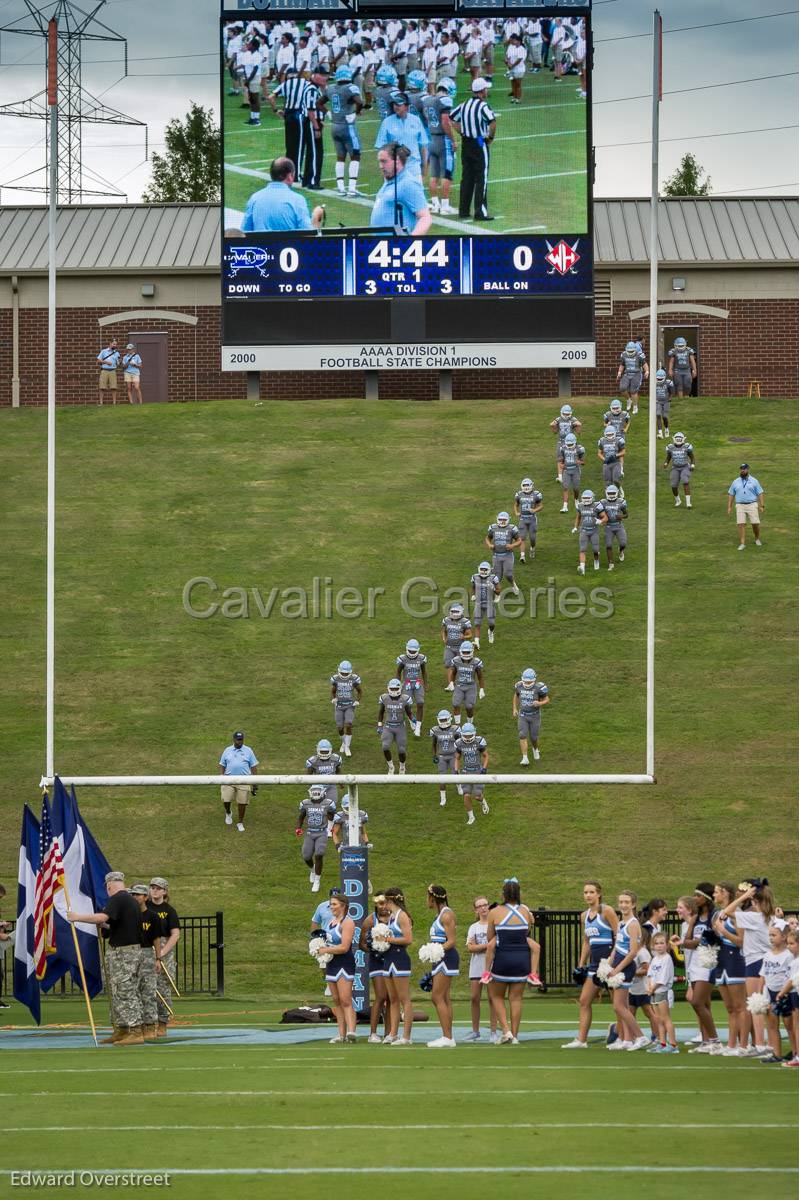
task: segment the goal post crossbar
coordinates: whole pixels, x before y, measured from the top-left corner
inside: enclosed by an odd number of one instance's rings
[[[408,774],[348,774],[326,775],[287,774],[269,775],[219,775],[60,776],[62,784],[85,787],[195,786],[222,785],[311,786],[315,784],[356,786],[363,785],[457,785],[465,782],[498,785],[583,784],[648,784],[656,782],[652,774],[555,773],[535,775],[531,774],[495,773],[477,774]],[[50,786],[54,781],[52,777],[42,777],[41,786]]]

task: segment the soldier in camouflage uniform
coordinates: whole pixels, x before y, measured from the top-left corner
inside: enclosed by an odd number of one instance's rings
[[[142,951],[141,960],[141,970],[139,978],[143,1025],[142,1032],[145,1041],[157,1041],[158,1008],[157,1001],[156,944],[160,942],[160,923],[154,913],[149,910],[147,904],[149,889],[145,884],[135,884],[129,891],[136,900],[140,909]]]
[[[110,932],[106,963],[109,990],[111,994],[114,1031],[109,1041],[117,1045],[143,1044],[141,990],[142,955],[140,915],[138,901],[125,889],[123,872],[111,871],[104,878],[109,901],[96,913],[80,914],[67,910],[67,919],[74,923],[100,925],[108,925]]]
[[[154,877],[150,880],[148,905],[160,924],[160,945],[156,942],[156,970],[158,978],[158,990],[171,1008],[174,992],[164,970],[165,967],[172,981],[176,981],[177,969],[175,949],[180,937],[180,924],[177,912],[170,902],[168,881],[162,877]],[[158,1025],[157,1032],[159,1037],[166,1036],[170,1013],[162,998],[157,998],[158,1016]]]

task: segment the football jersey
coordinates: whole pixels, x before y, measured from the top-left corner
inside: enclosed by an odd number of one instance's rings
[[[408,93],[409,105],[409,111],[415,114],[426,128],[427,123],[423,105],[425,97],[424,93],[412,91]]]
[[[456,619],[449,617],[445,617],[442,622],[442,627],[445,631],[446,635],[446,645],[452,648],[458,648],[463,640],[467,637],[468,630],[471,630],[471,623],[467,617],[463,617]]]
[[[422,677],[422,667],[427,661],[427,656],[420,652],[412,659],[406,652],[396,658],[397,674],[403,681],[408,682],[421,681]]]
[[[560,456],[566,468],[572,468],[583,464],[585,456],[585,450],[583,446],[579,444],[574,447],[561,446]]]
[[[678,467],[682,467],[689,464],[689,457],[693,452],[693,448],[690,443],[686,442],[681,446],[677,446],[670,442],[666,449],[667,458],[671,461],[673,466]]]
[[[672,379],[667,379],[656,384],[656,400],[662,403],[670,399],[674,391],[674,383]]]
[[[456,686],[463,688],[471,686],[476,680],[478,671],[482,671],[483,664],[481,660],[476,656],[469,660],[464,660],[460,655],[456,655],[452,661],[451,668],[455,673],[455,677],[454,681]]]
[[[543,501],[543,494],[537,490],[533,490],[530,494],[523,491],[518,491],[515,495],[515,501],[518,505],[520,510],[520,516],[524,517],[532,514],[535,507]]]
[[[333,819],[333,825],[338,826],[342,835],[346,838],[349,824],[349,812],[343,809],[336,813]],[[359,808],[359,820],[358,818],[359,830],[368,823],[368,813]]]
[[[620,361],[626,373],[635,373],[641,371],[646,360],[642,351],[636,348],[636,350],[628,353],[625,349],[620,355]]]
[[[406,715],[410,718],[412,716],[410,702],[405,694],[395,698],[384,692],[380,697],[380,703],[383,707],[384,711],[382,720],[384,725],[393,728],[403,727]]]
[[[626,501],[621,498],[615,501],[611,501],[606,499],[599,500],[598,507],[607,514],[608,522],[608,526],[612,528],[618,528],[623,520],[628,515],[628,511]]]
[[[452,756],[455,752],[455,744],[460,732],[459,728],[452,725],[448,728],[443,728],[437,724],[429,730],[429,736],[434,740],[434,753],[440,756]]]
[[[576,422],[574,417],[566,417],[558,416],[557,421],[556,433],[559,441],[562,442],[568,434],[574,431]]]
[[[499,578],[495,575],[490,575],[485,579],[477,572],[471,576],[470,582],[473,587],[477,605],[482,608],[487,607],[495,596],[495,589],[499,584]]]
[[[342,761],[341,756],[335,753],[331,753],[328,759],[322,759],[316,754],[309,757],[306,761],[306,774],[321,775],[333,775],[337,773]]]
[[[548,689],[545,683],[538,681],[529,685],[520,680],[515,685],[514,690],[519,702],[518,706],[521,714],[527,716],[533,715],[538,710],[534,705],[534,701],[539,701],[548,695]]]
[[[687,346],[683,349],[679,349],[674,346],[668,350],[668,359],[674,359],[676,368],[680,370],[691,370],[690,358],[695,355],[695,351],[692,347]]]
[[[356,697],[356,688],[360,687],[361,681],[360,677],[354,674],[351,675],[347,678],[343,678],[337,674],[330,678],[331,686],[335,686],[336,690],[336,695],[335,697],[337,705],[344,706],[349,706]]]
[[[518,528],[510,523],[506,526],[502,527],[495,522],[488,527],[487,535],[493,546],[494,552],[497,554],[509,553],[508,547],[510,543],[516,540],[519,536]]]
[[[619,452],[625,448],[626,443],[623,437],[618,436],[613,439],[600,438],[597,443],[598,449],[602,451],[604,455],[604,461],[609,464],[617,461]]]
[[[420,107],[420,114],[428,128],[431,138],[441,138],[445,136],[441,118],[443,113],[449,114],[452,108],[452,98],[439,92],[436,96],[427,95],[422,97]]]
[[[350,113],[355,111],[355,101],[362,97],[358,86],[353,83],[340,83],[329,85],[325,92],[330,104],[331,117],[333,126],[340,128],[347,124],[346,118]]]
[[[392,107],[390,98],[392,93],[395,89],[394,86],[378,85],[374,92],[374,101],[381,120],[392,114]]]
[[[337,810],[333,799],[324,799],[317,803],[309,797],[305,797],[299,807],[300,818],[305,815],[307,832],[311,834],[318,834],[327,831],[328,820],[333,818]]]
[[[461,755],[461,771],[468,773],[476,773],[480,771],[482,754],[487,748],[486,739],[478,735],[468,742],[461,736],[457,737],[455,744],[456,751]]]
[[[616,430],[617,434],[622,434],[630,419],[630,413],[626,410],[616,413],[609,410],[602,415],[605,426],[613,426]]]
[[[578,507],[578,511],[580,515],[580,529],[587,533],[593,533],[597,528],[599,524],[599,515],[601,511],[600,505],[597,501],[590,504],[585,504],[580,500]]]

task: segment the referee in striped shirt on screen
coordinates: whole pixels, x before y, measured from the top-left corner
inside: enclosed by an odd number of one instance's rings
[[[299,167],[302,163],[308,140],[311,133],[308,100],[308,92],[312,85],[305,79],[301,77],[295,67],[288,67],[284,79],[269,95],[268,99],[273,111],[285,121],[285,156]],[[283,99],[283,108],[278,110],[277,103],[278,96]]]
[[[450,124],[461,137],[462,145],[462,175],[459,197],[459,217],[469,219],[473,201],[475,221],[490,221],[494,219],[488,212],[487,197],[490,160],[490,145],[494,138],[496,130],[496,116],[485,100],[492,83],[479,76],[471,85],[472,97],[458,105],[450,114]]]
[[[325,90],[329,81],[329,72],[327,67],[321,64],[313,70],[305,98],[306,113],[308,120],[308,126],[305,157],[302,172],[303,187],[310,190],[322,190],[321,178],[324,154],[323,135],[327,101]]]

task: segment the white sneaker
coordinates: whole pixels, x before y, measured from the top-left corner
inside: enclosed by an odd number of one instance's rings
[[[636,1051],[644,1048],[650,1046],[650,1037],[642,1035],[638,1038],[635,1041],[629,1044],[628,1049],[631,1051]]]
[[[502,1033],[499,1040],[499,1044],[512,1044],[513,1040],[513,1036],[511,1032],[507,1030],[507,1032]]]
[[[686,1040],[685,1045],[688,1046],[700,1045],[704,1042],[701,1034],[697,1034],[692,1038]]]
[[[481,804],[482,812],[487,816],[490,812],[490,808],[484,796],[481,800]]]
[[[761,539],[757,538],[755,540],[755,545],[758,546],[762,546],[762,542]]]
[[[472,1043],[481,1040],[481,1035],[479,1031],[472,1030],[468,1034],[463,1037],[462,1041],[465,1043]]]
[[[532,751],[534,760],[539,761],[541,756],[539,748],[533,748]]]
[[[635,404],[632,409],[632,415],[637,415],[638,411],[639,411],[638,406],[639,405]]]
[[[526,558],[524,553],[522,553],[521,552],[519,561],[522,563],[526,563]]]
[[[402,1046],[408,1046],[412,1044],[410,1039],[407,1039],[403,1037],[398,1037],[390,1043],[393,1047]]]
[[[312,893],[318,893],[320,889],[321,880],[321,876],[314,876],[314,879],[311,888]]]
[[[724,1052],[727,1048],[718,1041],[714,1042],[708,1043],[708,1048],[705,1052],[713,1056],[723,1056]]]
[[[606,1047],[608,1051],[617,1051],[628,1050],[632,1047],[633,1043],[619,1039],[618,1039]]]
[[[500,1036],[499,1032],[495,1030],[491,1033],[489,1038],[490,1044],[495,1045],[499,1044],[500,1040]]]
[[[521,758],[519,766],[520,765],[524,766],[529,765],[529,759],[527,755],[525,755]]]
[[[225,825],[233,825],[233,818],[231,814],[227,813],[225,815]]]
[[[494,640],[494,632],[491,628],[488,631],[488,640],[489,644],[493,644]]]
[[[517,583],[514,581],[512,585],[512,590],[515,595],[520,595],[520,589]]]
[[[740,543],[738,547],[738,551],[744,551],[745,549],[745,543]]]
[[[440,799],[439,803],[441,807],[445,806],[447,802],[446,794],[445,792],[440,794]]]
[[[341,756],[345,756],[347,753],[347,749],[344,743],[342,742],[339,748],[339,752],[338,752]]]
[[[455,691],[454,690],[454,684],[455,683],[451,682],[446,685],[445,690],[449,692]]]
[[[600,562],[598,558],[594,558],[593,565],[595,571],[598,571],[600,568]]]
[[[664,435],[662,430],[660,428],[657,432],[657,438],[662,439]]]
[[[511,1044],[515,1045],[519,1045],[520,1043],[518,1037],[514,1036],[511,1039]]]
[[[330,1039],[329,1040],[329,1044],[341,1044],[345,1041],[341,1036],[337,1035]]]
[[[440,212],[443,215],[456,215],[457,210],[453,208],[448,201],[441,201]]]
[[[734,1047],[726,1046],[721,1050],[721,1055],[725,1057],[740,1057],[740,1051],[739,1047]]]
[[[399,774],[402,775],[406,773],[406,764],[402,761],[399,765]]]
[[[387,765],[387,772],[390,776],[395,774],[395,766],[392,760]]]
[[[467,822],[467,826],[472,826],[475,822],[475,816],[473,811],[468,814]]]
[[[236,827],[238,832],[243,832],[245,831],[245,827],[243,823],[242,822],[238,822]]]
[[[439,214],[440,210],[440,205],[438,197],[431,197],[429,206],[431,213]]]
[[[686,507],[688,508],[692,508],[692,501],[690,496],[686,498]]]
[[[560,511],[562,513],[568,513],[569,509],[568,508],[568,503],[564,503],[561,508]]]
[[[625,558],[625,553],[623,549],[619,551],[619,562],[623,562]]]
[[[568,1043],[562,1045],[561,1048],[566,1049],[587,1049],[589,1044],[576,1038]]]
[[[457,1045],[453,1038],[448,1038],[443,1036],[427,1043],[428,1048],[453,1048]]]
[[[387,1045],[392,1045],[396,1039],[394,1035],[386,1034],[382,1039],[382,1044]]]
[[[371,1044],[382,1044],[383,1040],[380,1035],[376,1033],[371,1033],[367,1039],[367,1042]]]
[[[608,566],[608,571],[613,571],[615,568],[615,564],[613,563],[609,563]]]

